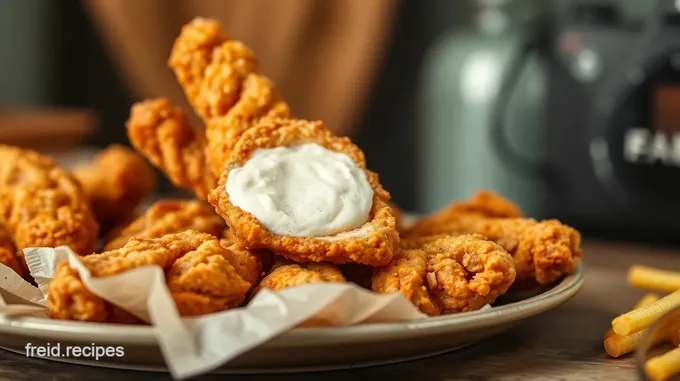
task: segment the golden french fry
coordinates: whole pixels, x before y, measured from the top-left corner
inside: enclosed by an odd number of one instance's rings
[[[604,341],[605,351],[612,357],[619,357],[629,353],[636,349],[640,339],[647,331],[647,329],[644,329],[627,336],[620,336],[615,334]]]
[[[676,348],[662,355],[647,360],[644,367],[647,374],[653,381],[663,381],[679,373],[680,373],[680,348]]]
[[[632,309],[633,310],[641,308],[651,304],[659,300],[660,297],[656,294],[650,293],[644,296],[636,303]],[[611,337],[617,335],[611,328],[604,334],[604,341]]]
[[[676,291],[647,306],[629,312],[619,316],[612,321],[612,329],[617,335],[626,336],[648,327],[652,323],[673,308],[680,306],[680,291]]]
[[[658,269],[639,265],[635,265],[630,268],[628,272],[628,282],[631,286],[646,289],[667,292],[672,292],[680,290],[680,272],[676,272]]]

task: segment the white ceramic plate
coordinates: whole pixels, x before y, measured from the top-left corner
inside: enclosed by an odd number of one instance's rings
[[[462,348],[505,331],[527,318],[540,314],[561,305],[575,295],[583,284],[582,263],[576,272],[548,289],[541,290],[532,296],[516,301],[519,295],[508,294],[498,300],[494,308],[409,322],[370,324],[346,327],[302,328],[290,331],[251,351],[246,353],[216,371],[220,373],[255,373],[294,372],[337,369],[390,363],[426,357]],[[25,353],[26,344],[40,345],[59,343],[63,346],[76,345],[123,346],[125,351],[123,358],[105,362],[101,361],[59,358],[53,360],[95,366],[142,370],[165,371],[164,363],[152,327],[58,321],[29,317],[0,319],[0,347],[18,353]]]

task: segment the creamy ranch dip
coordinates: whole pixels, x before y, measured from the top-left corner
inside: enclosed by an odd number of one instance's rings
[[[358,228],[368,221],[373,199],[373,191],[363,170],[351,159],[347,155],[329,150],[317,144],[309,143],[291,147],[280,147],[268,149],[259,149],[253,152],[249,160],[242,166],[231,170],[226,185],[226,190],[232,204],[253,215],[270,231],[276,234],[300,237],[323,237]]]

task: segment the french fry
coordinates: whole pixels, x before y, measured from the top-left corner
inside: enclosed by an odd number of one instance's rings
[[[679,373],[680,373],[680,348],[676,348],[662,355],[647,360],[644,367],[647,374],[653,381],[663,381]]]
[[[652,323],[659,318],[665,313],[674,308],[680,306],[680,291],[676,291],[665,296],[654,303],[638,309],[633,310],[619,316],[612,321],[612,329],[617,335],[626,336],[648,327]]]
[[[647,331],[647,329],[644,329],[627,336],[620,336],[615,334],[604,341],[605,350],[607,354],[614,358],[622,356],[631,352],[635,350],[641,338]]]
[[[660,297],[656,294],[650,293],[644,296],[636,303],[632,309],[633,310],[641,308],[651,304],[659,300]],[[611,328],[605,333],[604,340],[605,340],[617,334]]]
[[[658,269],[639,265],[635,265],[630,268],[628,272],[628,282],[631,286],[651,290],[667,292],[672,292],[680,290],[680,272],[676,272]]]

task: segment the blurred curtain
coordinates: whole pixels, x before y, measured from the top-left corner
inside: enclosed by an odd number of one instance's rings
[[[128,86],[137,98],[165,96],[177,104],[188,107],[182,93],[166,63],[172,44],[182,25],[197,16],[219,19],[226,32],[235,39],[241,40],[253,49],[260,60],[262,73],[273,79],[297,116],[308,119],[322,119],[338,134],[351,134],[362,114],[386,48],[398,6],[398,0],[208,0],[86,0],[85,4],[104,39]]]

